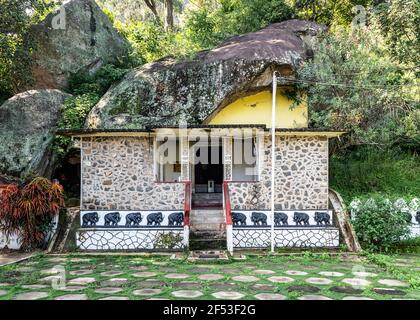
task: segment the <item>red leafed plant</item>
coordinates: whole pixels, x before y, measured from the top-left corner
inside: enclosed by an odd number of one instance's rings
[[[44,238],[50,227],[52,219],[59,213],[60,208],[64,207],[63,187],[59,184],[42,177],[37,177],[25,185],[21,186],[15,184],[9,185],[0,190],[0,230],[4,233],[7,238],[13,235],[17,235],[21,241],[23,248],[33,248],[42,245]]]

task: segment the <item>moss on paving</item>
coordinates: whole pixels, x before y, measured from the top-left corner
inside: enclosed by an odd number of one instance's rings
[[[18,294],[33,291],[42,291],[48,293],[47,300],[67,294],[85,293],[89,299],[99,299],[107,297],[112,294],[95,293],[95,289],[105,287],[101,282],[114,278],[124,278],[129,281],[121,286],[122,291],[111,296],[124,296],[134,300],[154,298],[163,298],[174,299],[171,293],[176,290],[183,290],[183,288],[175,288],[173,284],[183,281],[193,281],[200,284],[200,288],[190,290],[199,290],[204,294],[196,299],[214,299],[212,293],[222,291],[211,287],[212,284],[234,283],[237,289],[233,290],[244,294],[243,299],[255,299],[255,294],[270,291],[256,290],[250,287],[256,283],[273,285],[274,289],[271,293],[279,293],[292,300],[297,299],[306,293],[293,291],[288,291],[288,287],[300,285],[317,287],[321,290],[316,294],[321,295],[334,299],[341,299],[347,295],[356,295],[329,291],[332,286],[346,286],[340,281],[344,278],[354,278],[352,272],[354,267],[363,268],[367,271],[377,273],[378,277],[367,277],[373,283],[368,286],[360,296],[381,299],[403,298],[420,299],[420,290],[417,279],[420,273],[420,259],[420,255],[400,255],[386,256],[387,263],[383,263],[384,257],[372,256],[363,257],[358,261],[351,261],[338,256],[307,254],[299,256],[272,256],[263,254],[248,256],[248,260],[240,261],[233,260],[203,263],[204,262],[192,263],[185,259],[177,260],[172,260],[167,256],[158,256],[102,255],[98,256],[82,255],[75,255],[59,256],[65,258],[66,262],[56,262],[50,260],[57,257],[40,254],[26,261],[0,268],[0,283],[7,283],[0,289],[7,291],[6,295],[0,296],[1,300],[11,299]],[[40,289],[24,289],[22,285],[40,284],[39,279],[49,276],[40,272],[58,265],[64,265],[66,272],[66,280],[82,277],[90,277],[95,278],[96,282],[85,285],[85,289],[71,292],[59,290],[55,290],[50,286]],[[397,279],[405,281],[412,285],[407,288],[395,288],[405,291],[407,295],[401,296],[381,295],[372,291],[372,287],[386,287],[376,282],[380,279]],[[162,289],[161,294],[150,296],[137,296],[133,294],[133,290],[145,288],[145,279],[151,279],[165,283],[161,286],[146,286]],[[213,273],[222,275],[223,279],[215,281],[207,281],[198,279],[201,273],[189,271],[202,266],[211,269],[207,273]],[[129,268],[140,265],[148,267],[146,271],[158,273],[154,276],[149,278],[139,278],[132,275],[138,271]],[[178,273],[185,273],[191,276],[186,279],[169,279],[165,277],[167,268],[173,268]],[[309,277],[328,278],[334,282],[328,285],[316,285],[305,282]],[[230,278],[238,275],[253,275],[260,279],[255,282],[237,282]],[[272,276],[286,276],[294,278],[295,282],[285,283],[273,283],[267,279]],[[337,271],[345,274],[340,277],[325,277],[318,273],[322,271]],[[306,276],[291,276],[283,273],[287,270],[298,270],[308,272]],[[85,275],[70,275],[68,272],[81,269],[92,269],[92,273]],[[263,275],[253,273],[257,269],[271,269],[275,274]],[[106,271],[119,271],[123,274],[116,276],[105,276],[100,274]],[[398,266],[398,259],[409,259],[408,266]],[[236,274],[228,274],[223,272],[223,268],[238,269]],[[30,272],[19,271],[20,267],[30,267],[35,270]],[[91,259],[88,261],[71,262],[75,259]],[[142,286],[137,285],[142,282]]]

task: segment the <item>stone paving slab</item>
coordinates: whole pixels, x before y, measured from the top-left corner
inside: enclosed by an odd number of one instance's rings
[[[260,280],[256,277],[254,276],[242,275],[238,275],[240,276],[236,276],[232,277],[232,280],[240,282],[254,282]]]
[[[388,286],[399,287],[409,287],[409,284],[403,281],[398,280],[394,279],[382,279],[378,280],[378,283]]]
[[[88,300],[88,298],[86,294],[67,294],[69,295],[65,295],[57,297],[53,300]]]
[[[349,284],[353,286],[364,287],[365,287],[371,284],[371,282],[365,279],[359,278],[346,278],[341,281],[344,283]]]
[[[212,294],[212,296],[218,299],[229,300],[236,300],[240,299],[244,296],[242,293],[233,291],[220,291]]]
[[[33,292],[29,292],[18,294],[14,297],[14,300],[36,300],[48,297],[48,293],[39,291],[31,291]]]
[[[298,300],[333,300],[325,296],[319,295],[306,295],[299,297]]]
[[[24,253],[17,251],[12,251],[7,253],[5,252],[0,254],[0,266],[3,266],[11,264],[28,259],[35,254],[33,253]]]
[[[285,274],[293,276],[304,276],[308,274],[307,272],[296,270],[289,270],[285,271]]]
[[[101,272],[100,275],[105,276],[110,276],[115,277],[123,274],[122,272],[116,271],[104,271],[106,272]]]
[[[137,272],[132,274],[132,276],[142,278],[152,277],[157,275],[157,273],[155,272],[151,272],[146,271],[142,272]]]
[[[130,300],[129,297],[121,296],[109,296],[111,297],[107,297],[99,299],[100,300]]]
[[[319,272],[320,275],[330,277],[343,277],[344,275],[343,273],[334,271],[323,271]]]
[[[105,287],[101,288],[94,290],[94,292],[102,294],[113,294],[121,292],[122,290],[121,288],[113,287]]]
[[[73,285],[69,285],[67,286],[66,286],[60,289],[60,287],[58,290],[70,292],[77,291],[85,290],[88,287],[83,286]]]
[[[189,298],[194,299],[192,298],[197,298],[203,295],[204,294],[200,291],[196,290],[176,290],[178,291],[173,291],[172,294],[174,297],[181,298]]]
[[[366,297],[358,296],[347,296],[342,299],[343,300],[374,300],[374,299]]]
[[[124,286],[128,281],[128,279],[124,278],[112,278],[101,282],[101,285],[106,286]]]
[[[70,280],[68,283],[72,285],[84,285],[96,282],[96,279],[92,277],[78,277],[80,278],[75,278]]]
[[[144,288],[146,289],[134,290],[133,293],[134,295],[141,296],[148,296],[160,294],[163,291],[160,289]]]
[[[372,291],[374,291],[376,293],[383,295],[397,295],[401,296],[406,295],[406,292],[402,290],[389,288],[373,288]]]
[[[169,273],[164,276],[164,277],[170,279],[185,279],[190,277],[190,275],[183,273]]]
[[[275,274],[275,272],[271,270],[262,269],[259,269],[252,271],[256,274],[262,275],[266,275]]]
[[[255,295],[255,297],[259,300],[285,300],[286,298],[286,296],[280,294],[270,293],[260,293]]]
[[[325,278],[310,277],[305,280],[305,282],[312,284],[323,285],[328,285],[332,283],[333,281],[329,279]]]
[[[297,292],[310,293],[316,293],[320,291],[321,290],[317,287],[308,285],[292,285],[294,286],[289,286],[287,290],[290,292],[297,291]]]
[[[335,286],[328,289],[330,290],[330,291],[339,293],[352,294],[362,294],[363,292],[363,290],[348,286],[343,287],[339,286]]]
[[[33,284],[31,285],[22,285],[21,287],[25,289],[41,289],[48,288],[48,286],[47,285]]]
[[[70,271],[69,274],[71,275],[80,276],[90,274],[94,273],[93,272],[93,270],[73,270],[75,271]]]
[[[219,274],[203,274],[199,276],[198,275],[198,279],[208,281],[214,281],[219,280],[224,278],[224,276]]]
[[[282,276],[271,276],[273,277],[269,277],[268,280],[275,283],[287,283],[295,281],[293,278]]]

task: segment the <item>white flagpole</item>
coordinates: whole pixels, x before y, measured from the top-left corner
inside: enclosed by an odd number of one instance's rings
[[[274,241],[274,213],[275,207],[274,209],[275,193],[275,140],[276,118],[276,98],[277,84],[276,71],[274,71],[273,74],[272,102],[272,112],[271,119],[272,117],[271,130],[271,139],[272,143],[271,150],[271,252],[274,253],[275,244]]]

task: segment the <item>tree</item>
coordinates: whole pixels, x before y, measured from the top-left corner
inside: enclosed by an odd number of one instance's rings
[[[35,44],[32,40],[29,31],[31,24],[38,22],[54,7],[54,2],[46,0],[0,0],[0,10],[1,14],[0,25],[0,102],[14,94],[18,88],[30,83],[31,79],[30,65],[31,61],[30,54]]]
[[[404,65],[396,63],[390,55],[385,41],[381,36],[379,31],[371,27],[353,32],[344,30],[324,35],[320,40],[314,59],[303,64],[297,74],[296,86],[298,91],[303,89],[307,94],[310,113],[310,125],[314,127],[327,127],[349,131],[339,146],[342,150],[362,145],[372,145],[383,149],[387,149],[397,145],[404,148],[418,149],[420,145],[420,116],[418,99],[419,95],[417,79],[413,73],[405,69]]]
[[[384,3],[377,7],[372,18],[377,23],[377,27],[381,32],[392,55],[396,60],[407,65],[414,67],[418,66],[420,59],[420,2],[417,0],[394,0],[389,3]]]
[[[289,19],[293,16],[293,9],[283,0],[219,0],[217,7],[212,1],[207,5],[203,5],[199,8],[188,12],[184,30],[187,38],[193,43],[196,48],[204,49],[213,47],[226,38],[231,36],[258,30],[272,23],[278,22]]]
[[[168,30],[172,30],[174,26],[174,14],[173,16],[174,5],[173,0],[164,0],[165,18],[165,29]]]

